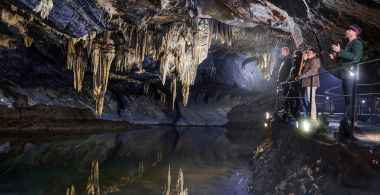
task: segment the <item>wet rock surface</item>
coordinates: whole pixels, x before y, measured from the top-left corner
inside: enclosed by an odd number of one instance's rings
[[[379,158],[379,148],[370,148],[354,144],[348,145],[342,145],[317,137],[311,138],[300,134],[296,129],[292,129],[284,125],[276,123],[273,127],[273,131],[272,138],[267,140],[258,147],[253,157],[253,181],[252,189],[254,193],[292,194],[341,194],[354,193],[376,194],[379,190],[379,166],[373,161]]]

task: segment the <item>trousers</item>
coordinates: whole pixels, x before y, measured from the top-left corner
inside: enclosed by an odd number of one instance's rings
[[[317,119],[317,109],[316,105],[315,96],[317,88],[318,87],[312,87],[312,100],[310,103],[310,87],[306,87],[307,100],[309,104],[307,105],[311,106],[311,119],[312,121],[316,121]]]

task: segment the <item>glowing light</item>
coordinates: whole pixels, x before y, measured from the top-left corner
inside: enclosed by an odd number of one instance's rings
[[[305,120],[303,122],[302,120],[302,125],[301,129],[305,132],[310,132],[311,128],[311,125],[309,121]]]
[[[270,119],[270,113],[268,112],[266,112],[266,118],[267,120]]]
[[[364,100],[362,100],[362,104],[365,104],[367,102]]]
[[[264,127],[268,127],[268,124],[266,123],[264,123]]]
[[[331,99],[327,96],[326,99],[327,100]]]
[[[297,120],[296,123],[296,128],[299,128],[299,124]]]
[[[355,75],[353,71],[349,71],[349,73],[350,77],[354,77]]]

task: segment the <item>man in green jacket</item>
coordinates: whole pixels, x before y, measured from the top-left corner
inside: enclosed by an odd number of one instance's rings
[[[329,55],[331,59],[337,59],[343,68],[341,70],[342,88],[345,100],[345,116],[350,116],[351,112],[351,99],[353,83],[353,80],[355,76],[354,70],[354,66],[359,63],[362,57],[363,53],[363,46],[362,42],[358,38],[362,31],[360,27],[356,25],[352,25],[347,28],[346,33],[346,38],[348,38],[349,42],[346,46],[345,49],[341,49],[339,44],[333,44],[332,47],[333,53]]]

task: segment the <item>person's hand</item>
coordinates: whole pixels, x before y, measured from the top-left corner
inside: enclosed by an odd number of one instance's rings
[[[338,43],[336,44],[334,44],[331,46],[333,51],[338,53],[340,50],[340,44]]]
[[[332,52],[334,53],[329,54],[330,59],[335,60],[336,54],[336,52]]]
[[[303,60],[307,60],[308,59],[307,54],[308,53],[304,52],[302,58]]]

